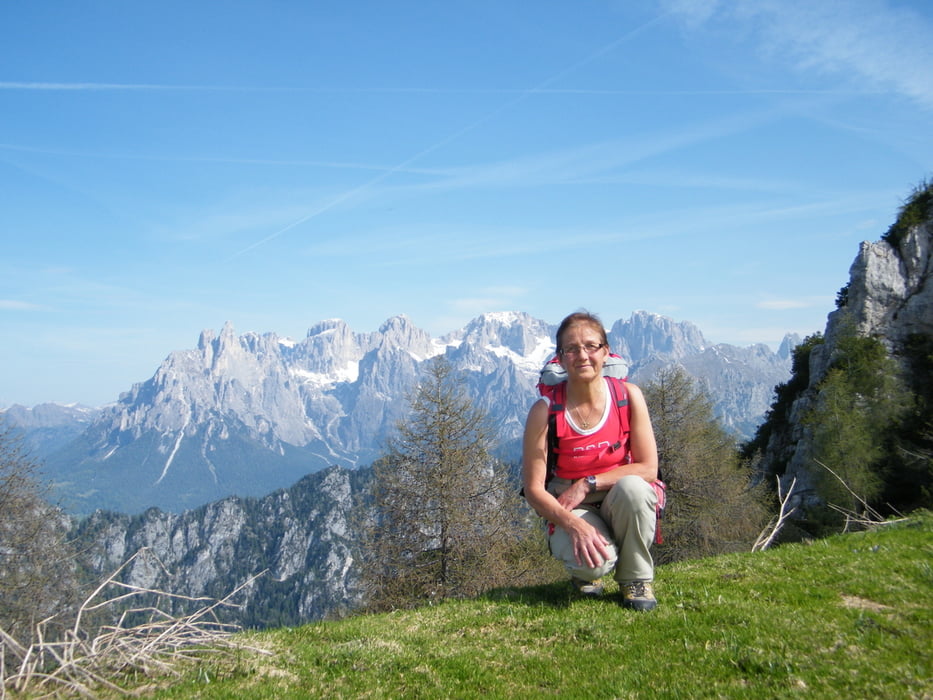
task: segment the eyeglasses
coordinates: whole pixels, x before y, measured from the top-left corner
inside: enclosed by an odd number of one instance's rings
[[[569,346],[561,349],[560,354],[563,355],[578,355],[585,352],[588,355],[592,355],[607,345],[604,343],[586,343],[588,344]]]

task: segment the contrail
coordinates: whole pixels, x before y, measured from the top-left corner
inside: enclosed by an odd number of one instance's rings
[[[521,91],[515,98],[506,102],[488,114],[467,125],[355,188],[341,194],[326,204],[228,257],[224,262],[228,262],[282,235],[288,231],[322,214],[359,193],[368,189],[431,153],[443,147],[491,120],[500,114],[525,100],[529,97],[545,90],[547,86],[598,58],[610,52],[626,41],[655,25],[671,13],[666,12],[628,32],[581,60],[547,78],[535,87]]]
[[[74,83],[0,81],[0,90],[43,91],[167,91],[262,92],[299,92],[329,94],[349,93],[426,94],[452,95],[465,94],[496,94],[507,95],[516,94],[523,98],[530,94],[610,95],[654,96],[681,95],[807,94],[829,94],[852,95],[887,94],[883,89],[802,89],[798,88],[728,89],[635,90],[619,89],[569,88],[546,87],[567,73],[584,65],[618,44],[618,40],[607,47],[570,68],[566,69],[534,88],[447,88],[402,86],[390,87],[331,87],[257,86],[183,85],[82,82]],[[649,24],[627,35],[626,39]]]
[[[69,157],[120,160],[136,160],[158,162],[215,163],[253,165],[302,166],[335,169],[343,169],[377,171],[383,171],[388,168],[384,165],[372,163],[327,161],[295,159],[249,158],[197,156],[156,155],[145,154],[119,153],[106,154],[72,150],[40,148],[4,143],[0,143],[0,151],[12,151]],[[438,173],[437,169],[421,168],[414,168],[407,171],[416,174],[434,175]]]
[[[15,82],[5,81],[0,83],[0,90],[25,90],[48,91],[103,91],[166,90],[236,90],[242,88],[227,88],[212,86],[173,85],[155,84],[98,83],[88,82],[67,83],[45,82]]]

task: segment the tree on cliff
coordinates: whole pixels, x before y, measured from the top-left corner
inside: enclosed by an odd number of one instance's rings
[[[933,181],[922,182],[905,201],[895,221],[877,244],[864,244],[849,279],[837,297],[837,310],[830,315],[825,335],[811,336],[795,349],[791,380],[775,387],[776,398],[753,440],[744,446],[745,456],[756,460],[762,476],[769,482],[775,476],[803,476],[804,489],[796,494],[802,504],[793,520],[811,535],[820,533],[827,524],[834,532],[843,518],[839,510],[860,515],[867,510],[883,516],[928,507],[933,503],[933,404],[929,390],[933,376],[933,330],[930,312],[930,252],[933,239]]]
[[[891,475],[889,455],[894,451],[894,438],[913,401],[913,396],[903,383],[898,365],[888,354],[883,344],[876,338],[859,336],[852,327],[846,327],[837,340],[834,358],[828,371],[818,386],[818,395],[814,406],[804,419],[812,432],[813,458],[828,468],[817,472],[816,484],[823,502],[860,514],[863,509],[862,500],[875,506]]]
[[[377,609],[401,607],[427,600],[472,595],[494,586],[515,582],[535,568],[529,564],[529,518],[506,466],[491,455],[498,438],[490,418],[461,393],[455,373],[447,361],[439,357],[432,361],[411,399],[411,411],[407,420],[399,424],[396,436],[390,440],[385,455],[373,467],[371,520],[365,529],[360,573],[368,606]]]

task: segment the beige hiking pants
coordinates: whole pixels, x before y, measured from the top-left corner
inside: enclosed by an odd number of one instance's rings
[[[551,554],[564,563],[571,576],[590,581],[606,576],[615,569],[614,579],[621,584],[638,580],[651,581],[655,574],[650,548],[655,535],[657,495],[651,485],[639,476],[630,475],[620,478],[609,491],[592,494],[572,512],[578,517],[582,517],[600,531],[610,543],[610,558],[599,567],[593,568],[577,564],[569,535],[560,526],[548,537]],[[559,495],[572,483],[565,479],[554,478],[548,487],[552,494]]]

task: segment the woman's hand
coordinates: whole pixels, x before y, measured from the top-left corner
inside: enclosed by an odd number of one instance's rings
[[[597,568],[603,565],[610,557],[610,553],[608,549],[609,542],[597,529],[580,517],[576,517],[568,531],[572,543],[575,560],[578,565],[584,565],[590,568]]]

